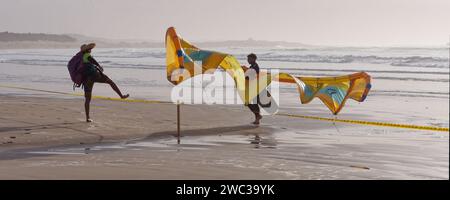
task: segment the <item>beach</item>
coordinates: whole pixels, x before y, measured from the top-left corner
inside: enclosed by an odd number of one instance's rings
[[[176,105],[168,103],[156,104],[119,102],[103,100],[94,100],[92,108],[94,123],[85,123],[81,98],[71,99],[36,97],[17,97],[1,96],[2,114],[0,120],[1,124],[0,179],[315,179],[448,179],[448,132],[439,132],[343,124],[278,116],[267,116],[259,127],[249,124],[252,116],[244,107],[232,106],[182,105],[181,114],[181,144],[177,144],[176,129]]]
[[[221,179],[289,179],[293,180],[380,179],[449,179],[449,132],[346,123],[291,117],[282,114],[328,118],[335,118],[328,109],[317,99],[308,104],[301,104],[295,87],[282,85],[280,95],[280,108],[277,115],[264,116],[261,126],[252,125],[253,115],[244,105],[181,105],[181,143],[177,144],[176,105],[170,102],[171,84],[167,81],[164,66],[164,51],[160,49],[99,49],[97,60],[101,60],[107,74],[116,81],[122,90],[131,94],[131,99],[143,99],[150,102],[129,102],[94,99],[91,104],[93,123],[85,123],[83,102],[82,89],[73,90],[65,65],[73,50],[9,50],[0,52],[0,179]],[[448,67],[438,59],[433,60],[421,54],[424,59],[416,62],[404,60],[414,59],[415,53],[404,53],[391,63],[383,63],[387,58],[381,56],[354,55],[357,61],[353,62],[334,61],[336,55],[327,55],[329,60],[313,61],[314,55],[302,60],[288,60],[297,57],[295,49],[281,55],[274,56],[268,52],[283,52],[282,50],[264,49],[255,52],[262,57],[260,66],[278,68],[285,72],[308,76],[341,75],[359,71],[367,71],[372,77],[372,91],[364,102],[349,101],[336,119],[343,119],[449,128],[449,88]],[[106,84],[95,84],[94,95],[114,97],[114,93]],[[244,49],[226,49],[237,52],[240,62],[245,63],[239,55],[250,50]]]

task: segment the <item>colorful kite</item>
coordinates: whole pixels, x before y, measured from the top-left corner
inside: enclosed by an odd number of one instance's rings
[[[256,79],[246,80],[244,73],[248,68],[240,65],[236,58],[228,54],[200,49],[179,37],[172,26],[167,31],[165,40],[166,50],[167,76],[168,80],[175,85],[177,85],[189,78],[196,76],[194,69],[200,67],[194,62],[201,62],[201,70],[197,70],[203,74],[212,72],[220,67],[228,73],[234,80],[236,89],[241,98],[247,104],[252,100],[273,81],[278,81],[284,83],[292,83],[297,85],[300,96],[301,103],[305,104],[310,102],[314,97],[318,97],[330,110],[336,116],[344,105],[347,99],[350,98],[360,102],[364,101],[371,87],[370,82],[371,78],[367,73],[363,72],[356,73],[344,76],[332,77],[296,77],[286,73],[270,74],[262,70]],[[249,85],[256,84],[260,86],[255,90],[249,90]],[[184,74],[182,70],[190,72]],[[257,81],[257,79],[267,81]]]

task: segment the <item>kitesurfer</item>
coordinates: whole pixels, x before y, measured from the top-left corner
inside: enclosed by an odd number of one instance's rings
[[[120,90],[114,82],[107,76],[103,73],[103,69],[100,65],[91,55],[91,50],[95,47],[95,43],[86,44],[82,45],[80,49],[83,54],[83,63],[85,66],[85,70],[84,72],[86,77],[83,83],[84,90],[85,94],[85,104],[86,122],[92,122],[89,115],[91,96],[92,98],[92,92],[93,86],[95,82],[101,83],[105,83],[109,84],[114,91],[121,97],[119,98],[125,99],[129,97],[129,94],[123,95]]]
[[[260,102],[260,98],[258,94],[256,98],[257,102],[249,102],[248,106],[250,110],[254,113],[255,117],[255,121],[252,123],[256,125],[260,124],[260,120],[262,119],[262,115],[260,113],[260,109],[258,103]],[[260,71],[258,64],[256,63],[257,57],[254,53],[252,53],[247,56],[247,60],[250,65],[249,70],[254,70],[252,71],[256,73],[256,76],[258,76]]]

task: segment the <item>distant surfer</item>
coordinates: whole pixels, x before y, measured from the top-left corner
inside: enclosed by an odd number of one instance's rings
[[[262,115],[260,113],[260,109],[258,103],[260,102],[259,95],[257,95],[256,100],[257,98],[257,102],[249,102],[248,106],[250,110],[254,113],[255,117],[255,121],[252,123],[256,125],[260,124],[260,120],[262,119]],[[257,57],[255,54],[252,53],[247,56],[247,60],[250,65],[249,71],[250,70],[254,70],[254,73],[255,71],[258,76],[260,71],[258,64],[256,63]]]
[[[91,50],[95,47],[95,43],[88,44],[83,44],[80,49],[83,54],[82,60],[85,67],[85,79],[83,83],[84,90],[85,94],[85,104],[86,122],[92,122],[89,115],[90,104],[92,93],[93,86],[95,82],[100,83],[105,83],[109,84],[114,91],[123,99],[128,98],[130,94],[123,95],[120,90],[114,82],[107,76],[103,73],[103,69],[100,65],[91,55]]]

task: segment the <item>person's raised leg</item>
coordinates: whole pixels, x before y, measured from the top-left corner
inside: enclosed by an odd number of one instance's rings
[[[129,97],[129,94],[123,95],[118,87],[112,80],[108,78],[106,81],[106,83],[108,83],[111,87],[120,97],[120,98],[125,99]]]

